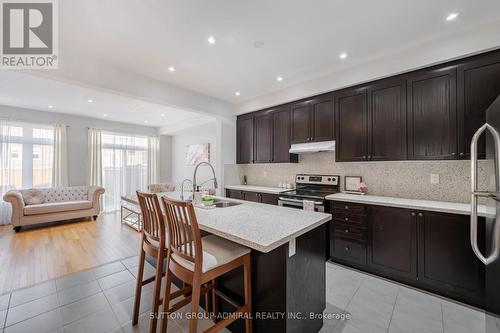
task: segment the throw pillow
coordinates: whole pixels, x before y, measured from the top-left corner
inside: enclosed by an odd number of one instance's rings
[[[36,189],[28,189],[30,190],[25,190],[22,195],[25,203],[27,205],[41,204],[44,203],[44,198],[43,191]]]

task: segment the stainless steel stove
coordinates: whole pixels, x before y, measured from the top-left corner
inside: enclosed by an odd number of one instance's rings
[[[298,174],[295,178],[296,189],[282,192],[279,195],[279,200],[278,202],[279,206],[289,207],[293,208],[302,209],[309,206],[304,201],[309,201],[314,202],[314,210],[316,211],[325,212],[325,206],[326,196],[340,191],[340,176],[336,175],[320,175]]]

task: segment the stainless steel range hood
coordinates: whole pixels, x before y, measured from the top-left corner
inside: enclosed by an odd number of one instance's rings
[[[291,147],[289,151],[290,153],[299,154],[309,153],[326,152],[334,152],[335,150],[335,141],[324,141],[322,142],[316,142],[297,144],[292,144]]]

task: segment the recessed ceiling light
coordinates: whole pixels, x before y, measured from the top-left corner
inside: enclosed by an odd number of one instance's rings
[[[340,54],[339,57],[341,59],[346,59],[348,55],[346,55],[348,54],[344,52]]]
[[[236,96],[240,96],[240,92],[238,91],[236,91],[235,94]]]
[[[164,117],[165,117],[165,113],[162,113],[161,116]]]
[[[103,117],[107,117],[108,116],[105,112],[103,115]]]
[[[92,103],[95,101],[92,99],[88,99],[88,101],[87,99],[88,103]]]
[[[171,72],[175,72],[175,68],[171,66],[167,69]]]
[[[48,105],[49,110],[50,109],[54,108],[54,106],[52,105]]]
[[[148,121],[149,120],[144,120],[144,124],[145,122],[147,125]]]
[[[264,41],[259,40],[254,42],[254,47],[258,48],[262,48],[264,45],[265,44]]]
[[[209,44],[215,44],[216,40],[214,36],[209,36],[208,39],[207,38]]]
[[[283,82],[283,77],[282,76],[278,76],[277,79],[277,81],[281,82],[282,80]]]
[[[451,13],[446,17],[446,21],[450,21],[454,20],[458,17],[459,13],[455,12],[454,12],[452,13]]]

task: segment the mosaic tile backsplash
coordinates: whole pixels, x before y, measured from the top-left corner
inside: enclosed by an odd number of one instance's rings
[[[466,160],[460,161],[402,161],[380,162],[335,162],[334,153],[320,153],[299,155],[299,163],[293,164],[263,164],[225,165],[225,185],[232,185],[240,184],[245,174],[249,185],[273,186],[277,187],[279,183],[293,183],[295,174],[300,173],[341,175],[341,188],[343,188],[343,177],[347,175],[356,176],[362,176],[368,187],[368,194],[415,199],[433,200],[466,203],[470,202],[470,161]],[[479,170],[478,183],[481,189],[485,189],[489,181],[486,176],[491,165],[489,161],[479,161],[478,170]],[[439,184],[430,184],[430,174],[439,174]]]

